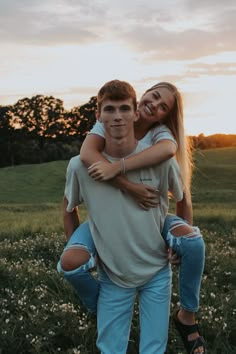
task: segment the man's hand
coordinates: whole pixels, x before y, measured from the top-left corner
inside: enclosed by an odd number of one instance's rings
[[[176,253],[175,253],[171,247],[168,250],[168,258],[169,262],[173,265],[179,265],[181,261],[180,257],[178,257]]]
[[[144,210],[148,210],[155,207],[159,204],[160,204],[159,199],[159,191],[152,187],[141,183],[132,183],[126,191],[131,195],[140,207],[144,209]]]

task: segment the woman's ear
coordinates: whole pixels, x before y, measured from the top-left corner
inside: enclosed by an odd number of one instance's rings
[[[101,121],[101,116],[99,112],[97,110],[95,114],[96,114],[96,119],[101,122],[102,120]]]
[[[139,118],[140,117],[139,110],[136,110],[135,115],[136,116],[134,120],[135,123]]]

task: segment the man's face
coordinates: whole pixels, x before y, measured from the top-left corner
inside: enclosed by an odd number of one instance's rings
[[[98,119],[103,123],[107,135],[117,139],[122,138],[128,135],[133,129],[133,124],[137,119],[137,113],[134,109],[132,98],[128,99],[119,101],[115,101],[107,99],[102,104],[101,111],[98,115]]]

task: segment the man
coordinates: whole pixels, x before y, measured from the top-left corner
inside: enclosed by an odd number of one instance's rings
[[[183,196],[178,167],[174,158],[156,167],[128,172],[126,177],[135,182],[149,184],[157,189],[158,206],[144,212],[131,197],[108,184],[95,181],[89,176],[86,168],[80,160],[79,155],[70,160],[68,167],[64,201],[64,227],[68,240],[79,224],[77,206],[84,201],[88,211],[90,228],[99,258],[99,282],[100,286],[97,311],[98,321],[98,331],[97,346],[101,352],[107,354],[126,353],[134,303],[136,294],[138,294],[140,313],[140,353],[147,354],[164,354],[167,342],[170,296],[171,273],[167,258],[165,243],[160,233],[168,210],[168,190],[172,193],[176,201],[181,200]],[[98,119],[104,123],[106,141],[104,154],[111,162],[120,160],[125,174],[123,158],[142,150],[147,147],[137,142],[134,135],[133,123],[137,120],[135,91],[128,83],[114,80],[105,84],[98,93]],[[75,262],[76,246],[72,242],[70,247],[63,255],[61,261],[62,269],[67,270],[71,269],[71,263]],[[84,264],[88,261],[88,250],[84,248]],[[86,279],[83,285],[86,292]]]

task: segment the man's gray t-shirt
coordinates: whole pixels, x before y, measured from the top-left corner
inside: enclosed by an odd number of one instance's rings
[[[154,167],[128,172],[127,177],[130,181],[147,184],[159,190],[159,200],[160,204],[155,208],[146,211],[139,207],[132,197],[118,189],[114,188],[108,182],[96,182],[87,174],[87,169],[81,161],[79,156],[75,156],[70,161],[67,170],[67,177],[65,191],[65,196],[68,201],[67,211],[71,212],[73,208],[84,202],[89,214],[89,218],[90,228],[96,248],[104,269],[112,281],[118,285],[124,287],[134,287],[142,285],[149,280],[161,269],[168,263],[165,243],[161,235],[161,231],[168,211],[168,191],[170,191],[176,201],[181,200],[183,196],[178,166],[175,158],[170,159]],[[146,145],[139,143],[134,153],[137,153],[148,147]],[[105,155],[111,161],[117,160]]]

